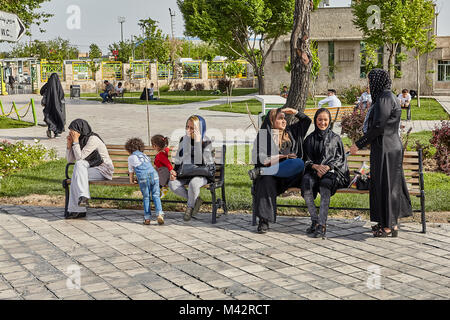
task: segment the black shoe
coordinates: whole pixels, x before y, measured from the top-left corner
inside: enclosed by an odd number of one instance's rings
[[[316,228],[318,224],[317,221],[313,221],[311,225],[307,230],[306,228],[306,232],[307,234],[311,234],[315,233]]]
[[[52,137],[51,132],[53,131],[47,130],[46,133],[47,136],[50,140]]]
[[[60,137],[60,134],[55,133],[54,136],[54,138]]]
[[[320,238],[321,237],[322,239],[326,239],[326,226],[319,225],[318,224],[314,233],[314,237],[316,238]]]
[[[68,212],[66,216],[65,214],[65,219],[75,219],[82,218],[86,217],[86,212]]]
[[[269,226],[268,221],[267,221],[264,219],[260,219],[259,222],[257,229],[257,232],[261,234],[263,234],[267,232],[269,228]]]
[[[83,207],[88,207],[89,205],[88,198],[87,198],[83,196],[81,196],[80,198],[79,196],[78,206]]]
[[[255,180],[260,176],[261,172],[261,168],[255,168],[250,170],[249,169],[248,174],[251,180]]]

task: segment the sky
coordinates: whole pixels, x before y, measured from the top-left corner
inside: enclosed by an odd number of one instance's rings
[[[77,46],[80,52],[87,52],[90,44],[95,43],[99,45],[102,51],[106,54],[108,45],[121,39],[120,25],[117,20],[119,16],[126,17],[123,26],[124,39],[130,39],[132,35],[138,35],[140,31],[137,24],[138,20],[149,17],[159,22],[159,27],[167,34],[171,34],[171,22],[169,8],[175,13],[174,22],[174,36],[183,38],[184,28],[184,22],[175,0],[52,0],[42,5],[43,11],[55,14],[48,23],[44,24],[45,33],[40,33],[36,27],[32,27],[32,39],[46,40],[53,39],[59,36],[65,39],[69,39],[72,44]],[[440,13],[438,20],[438,35],[445,36],[450,36],[450,0],[437,0],[438,5],[437,9]],[[350,5],[351,0],[330,0],[331,7],[344,7]],[[10,50],[11,44],[0,43],[0,51]],[[30,41],[30,37],[24,36],[19,42]],[[79,19],[73,19],[79,8]]]

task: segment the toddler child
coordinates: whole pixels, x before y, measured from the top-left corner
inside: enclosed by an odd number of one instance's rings
[[[144,149],[144,144],[142,140],[138,138],[131,138],[126,143],[125,148],[130,155],[128,158],[128,167],[130,183],[135,183],[134,178],[134,174],[135,174],[141,191],[143,195],[144,215],[144,224],[149,226],[151,214],[150,193],[151,193],[157,215],[157,221],[160,225],[164,224],[164,212],[163,212],[160,198],[159,177],[155,169],[154,169],[148,156],[143,153]]]
[[[157,151],[157,155],[155,157],[154,164],[158,173],[159,177],[159,181],[161,188],[161,199],[167,194],[168,190],[168,184],[170,176],[170,172],[174,169],[168,158],[169,154],[168,142],[168,138],[161,135],[154,135],[151,139],[151,143],[153,148]]]

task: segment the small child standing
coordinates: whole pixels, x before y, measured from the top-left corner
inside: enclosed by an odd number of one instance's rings
[[[159,181],[161,188],[161,199],[165,196],[169,190],[167,186],[170,178],[170,172],[174,169],[168,158],[169,154],[168,142],[168,138],[161,135],[154,135],[151,139],[152,146],[157,152],[154,163],[159,176]]]
[[[130,155],[128,158],[128,167],[130,183],[135,183],[134,178],[134,174],[136,174],[137,182],[143,195],[144,217],[144,224],[149,226],[151,214],[150,193],[151,193],[157,215],[157,221],[160,225],[164,224],[164,212],[163,212],[160,198],[159,177],[152,165],[148,156],[143,153],[144,149],[144,144],[142,140],[138,138],[131,138],[126,143],[125,148]]]

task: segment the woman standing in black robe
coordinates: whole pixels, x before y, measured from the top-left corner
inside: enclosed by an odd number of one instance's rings
[[[398,233],[398,218],[412,216],[411,203],[403,171],[403,147],[398,131],[401,118],[401,109],[397,99],[391,91],[392,82],[387,71],[380,69],[373,69],[368,76],[374,105],[368,121],[369,125],[367,133],[351,147],[350,153],[354,154],[370,143],[371,148],[370,161],[371,182],[370,187],[370,215],[371,221],[379,223],[373,229],[375,237],[385,237],[389,236],[396,237]]]
[[[53,132],[55,138],[60,136],[61,133],[65,131],[66,114],[65,107],[64,92],[58,76],[55,72],[50,77],[45,85],[41,88],[40,93],[43,97],[42,102],[41,102],[44,107],[43,114],[44,112],[44,120],[48,127],[47,134],[48,138],[52,138],[51,133]]]
[[[266,117],[259,131],[253,147],[253,163],[255,163],[255,168],[249,171],[249,176],[254,182],[252,188],[254,214],[259,218],[259,222],[257,230],[258,233],[264,233],[268,231],[269,227],[269,222],[273,222],[277,210],[276,201],[276,197],[291,187],[300,187],[300,183],[304,168],[303,155],[303,141],[311,123],[311,119],[304,114],[295,109],[290,108],[280,109],[272,109]],[[299,121],[289,126],[286,125],[285,114],[294,115]]]

